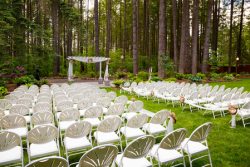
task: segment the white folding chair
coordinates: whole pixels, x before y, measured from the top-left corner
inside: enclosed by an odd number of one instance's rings
[[[168,134],[163,138],[159,144],[155,144],[149,154],[150,156],[154,158],[158,161],[158,165],[160,166],[164,163],[167,164],[171,163],[171,167],[175,161],[182,159],[184,163],[180,163],[173,166],[181,165],[181,164],[185,166],[185,159],[182,151],[180,148],[181,143],[182,143],[186,136],[187,132],[187,130],[183,128],[180,128]]]
[[[3,130],[6,130],[17,134],[22,138],[26,138],[27,134],[27,123],[24,117],[20,115],[16,114],[11,114],[4,116],[1,120],[1,126]]]
[[[36,126],[38,127],[32,129],[28,132],[27,141],[27,147],[29,162],[31,159],[38,158],[50,155],[58,155],[58,153],[60,157],[60,150],[58,138],[58,133],[59,133],[57,128],[53,126],[49,125],[43,125],[39,126]]]
[[[93,148],[84,154],[81,158],[77,167],[106,167],[111,166],[118,153],[118,148],[112,145],[102,145]]]
[[[209,160],[209,163],[204,166],[210,165],[211,166],[212,166],[212,162],[210,153],[207,141],[207,138],[212,126],[212,123],[208,122],[209,123],[205,123],[200,126],[193,131],[189,138],[184,139],[184,140],[181,145],[181,147],[185,153],[187,153],[189,159],[190,165],[190,167],[192,167],[194,161],[205,157],[208,156]],[[197,157],[193,159],[191,158],[195,155],[200,154],[202,153],[207,153],[207,154]]]
[[[81,121],[83,122],[77,122],[71,125],[65,130],[64,141],[65,151],[67,160],[69,161],[69,157],[73,155],[79,154],[83,153],[83,150],[88,148],[92,147],[91,130],[92,128],[90,123],[85,121]]]
[[[98,106],[94,106],[90,107],[85,111],[84,116],[84,121],[89,121],[87,122],[91,123],[92,127],[97,127],[100,123],[100,118],[102,117],[103,113],[102,107]]]
[[[0,131],[0,165],[3,166],[20,163],[22,164],[22,167],[24,166],[23,158],[23,154],[22,141],[20,137],[15,133],[7,131]]]
[[[69,167],[68,161],[65,159],[61,157],[55,156],[49,156],[51,157],[46,157],[35,160],[26,165],[25,167]]]
[[[155,139],[153,136],[149,135],[148,135],[136,139],[129,144],[125,149],[124,152],[118,155],[115,161],[117,165],[117,166],[122,167],[133,167],[131,166],[149,167],[153,166],[152,161],[151,159],[151,162],[146,159],[146,157],[154,145],[155,143]]]

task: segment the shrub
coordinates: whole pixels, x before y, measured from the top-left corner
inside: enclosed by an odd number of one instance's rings
[[[134,81],[138,84],[139,83],[143,81],[142,79],[137,77]]]
[[[202,80],[202,78],[196,75],[197,76],[190,76],[189,79],[190,81],[195,82],[201,82]]]
[[[235,76],[236,78],[240,78],[241,75],[240,74],[236,74]]]
[[[210,73],[210,80],[214,81],[220,78],[220,74],[214,73]]]
[[[149,74],[146,72],[142,71],[138,73],[137,78],[139,78],[144,81],[147,81],[149,77]]]
[[[235,79],[233,75],[234,74],[228,74],[224,76],[223,79],[228,80],[226,81],[231,81]]]
[[[23,76],[15,79],[14,81],[17,85],[28,84],[35,84],[37,81],[34,77],[33,75],[25,75],[27,76]]]
[[[168,78],[164,81],[172,82],[176,82],[177,79],[175,78]]]
[[[116,87],[120,87],[124,82],[124,80],[114,80],[113,83]]]
[[[39,86],[39,87],[45,84],[48,84],[48,80],[44,79],[42,79],[40,80],[35,82],[35,84]]]
[[[127,78],[127,73],[125,72],[116,72],[115,76],[118,80],[119,79]]]
[[[154,82],[161,81],[161,79],[160,78],[156,76],[152,76],[151,81],[156,81]]]
[[[5,79],[1,78],[0,81],[0,86],[5,87],[7,83],[7,81]]]
[[[2,86],[0,86],[0,97],[2,97],[6,95],[7,95],[8,91],[7,88],[6,88]]]
[[[128,72],[127,74],[127,78],[130,80],[133,80],[134,78],[134,77],[133,73]]]
[[[184,79],[188,79],[191,80],[189,79],[193,77],[193,75],[191,74],[184,74]]]
[[[184,74],[180,73],[176,73],[175,76],[178,80],[182,80],[184,78]]]
[[[202,78],[200,79],[205,79],[206,77],[206,75],[202,73],[197,73],[196,76]]]

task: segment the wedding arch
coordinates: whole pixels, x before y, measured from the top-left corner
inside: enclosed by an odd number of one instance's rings
[[[74,77],[73,70],[73,65],[74,61],[77,61],[85,63],[99,63],[100,68],[99,72],[99,76],[98,83],[101,84],[103,83],[102,72],[102,62],[106,62],[106,66],[104,76],[104,81],[105,85],[109,85],[109,81],[108,76],[109,78],[108,67],[110,58],[102,57],[87,57],[75,56],[71,56],[67,58],[69,60],[68,73],[68,81],[73,81],[73,75]]]

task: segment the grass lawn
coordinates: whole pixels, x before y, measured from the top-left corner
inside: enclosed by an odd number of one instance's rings
[[[244,128],[241,121],[237,121],[237,125],[236,129],[231,129],[229,123],[231,116],[227,114],[225,117],[216,117],[216,119],[213,119],[212,115],[203,115],[203,111],[197,111],[192,113],[188,110],[182,111],[180,107],[173,108],[172,105],[162,102],[159,104],[150,100],[139,98],[141,100],[144,102],[144,108],[153,112],[156,112],[162,109],[168,109],[176,113],[177,121],[174,128],[187,128],[189,136],[193,130],[200,125],[206,122],[212,122],[213,126],[210,134],[208,138],[208,142],[213,162],[213,166],[218,167],[250,167],[250,125]],[[250,91],[250,79],[242,79],[244,80],[236,81],[225,82],[215,83],[211,83],[211,85],[217,85],[215,84],[223,85],[223,83],[227,87],[239,87],[244,86],[246,91]],[[194,166],[202,166],[208,158],[206,157],[203,159],[197,160]],[[129,98],[134,97],[138,99],[135,95],[126,94]],[[119,94],[119,89],[115,91]],[[187,162],[187,166],[189,166]]]

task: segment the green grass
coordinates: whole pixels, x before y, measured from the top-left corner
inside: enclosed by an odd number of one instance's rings
[[[188,137],[194,129],[200,125],[206,122],[212,122],[213,126],[208,138],[208,142],[212,158],[213,166],[218,167],[250,167],[250,125],[244,128],[241,121],[237,121],[237,127],[234,129],[230,128],[229,122],[231,118],[231,116],[227,114],[225,117],[216,117],[216,119],[213,119],[212,115],[203,115],[203,111],[197,111],[192,113],[188,110],[182,111],[181,107],[175,107],[173,108],[171,104],[165,104],[163,101],[159,104],[151,100],[147,100],[143,98],[138,98],[134,95],[125,94],[130,98],[134,97],[144,102],[144,108],[153,112],[156,112],[162,109],[168,109],[176,113],[177,122],[174,126],[176,130],[176,128],[186,128],[188,131]],[[238,81],[223,82],[215,83],[211,83],[211,85],[217,85],[215,84],[224,85],[227,87],[239,87],[244,86],[246,91],[250,91],[250,79],[245,79]],[[207,162],[207,157],[196,161],[193,166],[200,166],[204,165],[204,162]],[[113,89],[114,90],[119,94],[119,90]],[[189,166],[187,159],[186,165]]]

